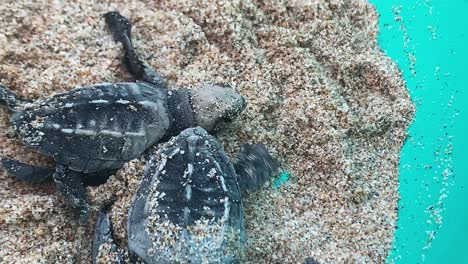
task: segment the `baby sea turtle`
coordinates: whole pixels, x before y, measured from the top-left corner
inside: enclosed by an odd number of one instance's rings
[[[279,164],[268,152],[264,145],[259,144],[242,146],[240,153],[231,163],[220,144],[201,127],[187,129],[174,137],[155,153],[151,157],[146,165],[141,184],[135,195],[129,211],[127,226],[128,246],[128,255],[132,263],[139,261],[146,263],[233,263],[242,252],[245,236],[241,191],[254,190],[260,187],[277,171]],[[126,263],[124,253],[113,243],[109,215],[104,209],[98,216],[92,254],[94,263]]]
[[[127,19],[116,12],[111,12],[104,15],[107,24],[115,40],[122,43],[125,53],[124,62],[137,81],[133,83],[106,83],[77,88],[49,98],[32,102],[20,98],[4,86],[0,85],[0,103],[13,112],[10,122],[25,144],[37,149],[42,153],[51,156],[56,162],[55,168],[45,168],[24,164],[14,160],[3,159],[3,165],[9,173],[17,178],[32,182],[41,182],[53,178],[58,188],[64,195],[68,203],[78,210],[82,219],[86,220],[89,210],[84,185],[101,184],[126,162],[139,156],[150,146],[161,140],[165,140],[189,127],[200,126],[211,132],[218,124],[231,120],[246,107],[245,99],[228,86],[207,84],[197,89],[181,89],[169,90],[163,78],[139,58],[132,44],[130,35],[131,25]]]

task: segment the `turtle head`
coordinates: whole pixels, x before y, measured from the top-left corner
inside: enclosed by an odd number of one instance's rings
[[[231,86],[222,84],[207,84],[195,89],[191,90],[193,111],[196,124],[208,131],[212,131],[219,125],[231,121],[241,113],[246,108],[246,102],[245,98],[236,92]]]

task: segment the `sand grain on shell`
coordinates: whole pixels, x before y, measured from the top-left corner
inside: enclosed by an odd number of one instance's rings
[[[120,46],[113,42],[100,15],[108,11],[118,10],[135,22],[133,39],[142,56],[175,87],[195,86],[206,82],[231,84],[249,100],[248,108],[237,120],[218,135],[229,153],[234,153],[242,142],[263,142],[288,165],[293,176],[290,182],[278,189],[268,188],[245,198],[248,257],[252,263],[300,263],[309,255],[325,263],[381,263],[390,248],[396,217],[398,159],[406,128],[412,117],[413,109],[401,76],[394,63],[381,52],[377,44],[377,14],[370,4],[362,0],[272,1],[134,1],[102,1],[98,4],[87,1],[6,1],[0,6],[0,82],[25,97],[34,99],[69,90],[73,86],[104,82],[129,81],[131,77],[122,66]],[[13,180],[2,170],[0,178],[0,244],[0,262],[9,263],[89,263],[93,227],[79,228],[72,213],[52,184],[31,185]],[[104,185],[88,189],[93,208],[97,210],[104,201],[113,197],[117,199],[112,211],[112,219],[118,243],[124,242],[127,209],[142,173],[143,160],[129,163]],[[37,164],[46,164],[50,161],[24,147],[8,125],[8,113],[3,107],[0,111],[0,156]]]

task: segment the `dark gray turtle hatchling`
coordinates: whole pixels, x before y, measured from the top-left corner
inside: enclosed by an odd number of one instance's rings
[[[38,149],[41,153],[51,156],[56,162],[55,168],[43,168],[29,165],[8,159],[3,159],[3,165],[9,173],[17,178],[33,182],[40,182],[53,178],[68,202],[79,211],[82,218],[86,219],[88,212],[84,185],[102,183],[126,162],[139,156],[150,146],[161,140],[166,139],[189,127],[200,126],[211,132],[219,123],[231,120],[245,108],[245,100],[232,89],[223,85],[206,85],[196,89],[186,89],[168,90],[166,84],[162,77],[138,58],[130,39],[131,25],[127,19],[116,12],[111,12],[104,15],[106,22],[116,41],[122,42],[125,53],[124,61],[130,71],[138,81],[134,83],[106,83],[77,88],[65,93],[59,94],[47,99],[31,102],[22,99],[0,84],[0,104],[6,105],[13,113],[10,120],[17,133],[27,145]]]
[[[259,144],[243,146],[239,155],[231,163],[220,144],[201,127],[186,129],[168,142],[153,155],[146,165],[141,184],[134,197],[128,216],[128,253],[131,262],[142,261],[147,264],[154,263],[234,263],[242,253],[245,237],[245,233],[241,192],[245,190],[253,190],[264,184],[278,169],[278,161],[270,156],[264,145]],[[113,244],[109,216],[105,209],[98,217],[93,248],[93,263],[123,263],[127,262],[123,252]]]

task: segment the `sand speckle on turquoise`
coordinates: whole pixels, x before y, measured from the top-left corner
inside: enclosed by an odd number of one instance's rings
[[[468,1],[464,0],[442,1],[382,1],[372,0],[380,15],[380,30],[379,43],[386,54],[396,61],[402,71],[412,98],[417,108],[414,121],[409,130],[409,137],[401,152],[399,188],[400,197],[397,227],[392,251],[387,259],[387,263],[468,263],[468,254],[466,248],[466,237],[468,237],[468,196],[466,190],[468,186],[468,163],[466,159],[468,122],[468,110],[466,86],[468,82],[467,66],[468,56],[468,20],[466,16]]]

